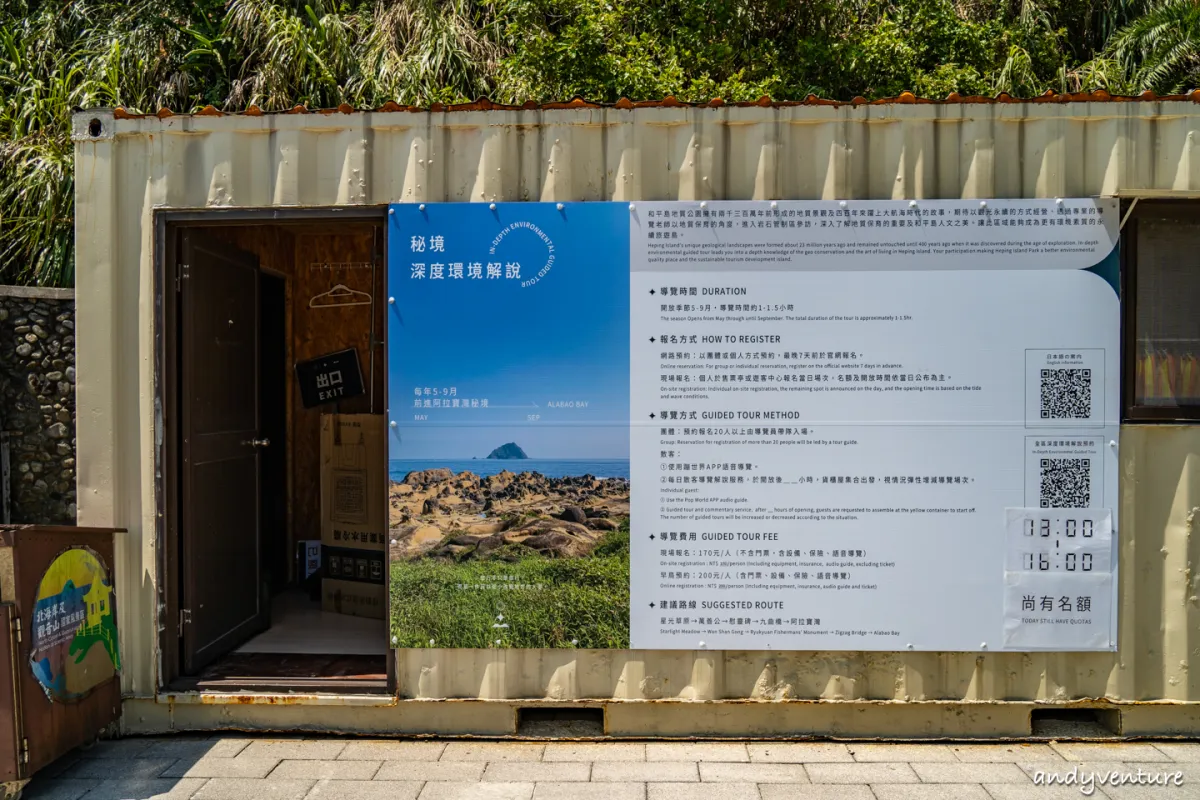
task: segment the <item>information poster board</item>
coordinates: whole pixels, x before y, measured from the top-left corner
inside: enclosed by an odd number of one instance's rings
[[[545,203],[394,205],[389,229],[390,627],[395,647],[528,647],[935,651],[1109,650],[1115,648],[1120,313],[1115,199],[956,201]]]

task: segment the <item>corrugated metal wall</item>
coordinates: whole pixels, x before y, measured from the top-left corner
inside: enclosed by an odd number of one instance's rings
[[[1034,197],[1108,195],[1183,196],[1200,191],[1200,106],[1187,101],[1097,102],[616,109],[302,114],[114,119],[112,112],[84,112],[75,119],[77,216],[79,523],[128,528],[117,555],[125,691],[143,697],[155,691],[155,437],[160,433],[154,383],[153,209],[160,208],[303,206],[425,201],[787,199]],[[1193,518],[1200,501],[1200,430],[1190,427],[1125,427],[1122,434],[1121,625],[1118,654],[991,654],[525,651],[404,651],[399,660],[402,696],[423,698],[686,699],[1066,700],[1076,698],[1200,701],[1200,609]]]

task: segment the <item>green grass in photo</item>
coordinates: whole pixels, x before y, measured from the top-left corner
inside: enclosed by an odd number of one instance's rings
[[[391,564],[390,623],[394,648],[565,648],[628,649],[629,645],[629,532],[627,520],[621,529],[607,534],[589,555],[577,558],[550,559],[515,545],[497,550],[487,558],[458,563],[424,559]]]

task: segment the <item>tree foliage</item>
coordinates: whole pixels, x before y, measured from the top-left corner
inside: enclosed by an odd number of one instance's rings
[[[598,101],[676,97],[685,101],[775,99],[881,97],[908,91],[940,98],[950,93],[1034,96],[1045,91],[1178,92],[1200,85],[1200,0],[131,0],[6,0],[0,7],[0,281],[69,286],[73,281],[73,196],[69,114],[77,107],[120,106],[135,110],[262,107],[272,111],[297,105],[374,107],[390,101],[415,105],[490,97],[499,102],[551,101],[581,96]]]

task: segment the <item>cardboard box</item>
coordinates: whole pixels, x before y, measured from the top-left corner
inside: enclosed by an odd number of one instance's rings
[[[386,618],[385,566],[386,552],[360,548],[337,548],[322,546],[322,607],[325,611],[379,619]]]
[[[322,582],[322,607],[324,611],[382,620],[387,617],[386,588],[382,585],[336,579],[324,578]]]
[[[387,432],[386,416],[381,415],[347,414],[343,415],[323,415],[321,419],[321,541],[324,546],[338,548],[358,548],[384,552],[388,531],[386,440]]]
[[[388,527],[386,453],[387,424],[384,415],[323,415],[321,419],[321,557],[323,569],[321,590],[323,611],[377,619],[386,618],[385,562]]]

